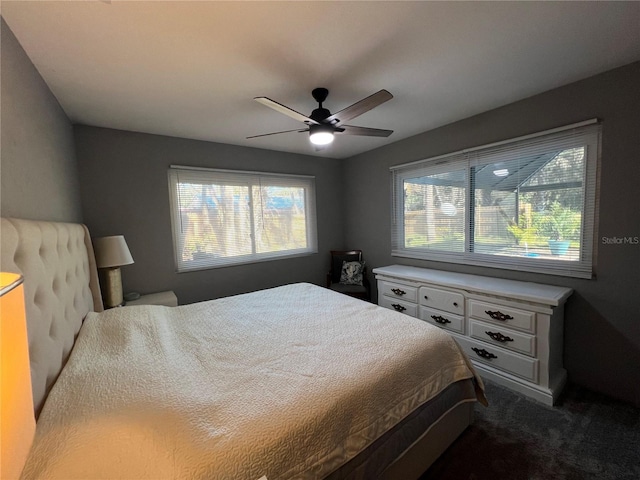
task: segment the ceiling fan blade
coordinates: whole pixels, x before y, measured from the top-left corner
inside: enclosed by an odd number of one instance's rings
[[[387,137],[393,133],[393,130],[388,130],[363,127],[347,125],[340,125],[335,132],[337,134],[355,135],[370,136],[383,137]]]
[[[298,132],[300,133],[304,132],[308,132],[310,130],[306,129],[301,130],[299,129],[293,129],[295,130],[291,130],[276,132],[270,133],[257,135],[246,137],[246,139],[250,139],[255,138],[267,136],[280,134],[285,133]]]
[[[285,106],[266,97],[255,97],[254,100],[281,113],[301,122],[309,124],[319,124],[316,121],[300,113]]]
[[[361,100],[330,116],[324,121],[328,122],[332,122],[336,121],[340,123],[348,121],[361,115],[387,101],[393,98],[393,95],[384,89],[366,98]]]

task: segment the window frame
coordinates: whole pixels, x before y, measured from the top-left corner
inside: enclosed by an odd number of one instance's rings
[[[583,122],[507,140],[391,167],[391,230],[392,256],[442,262],[453,263],[581,278],[593,278],[595,274],[597,243],[599,180],[598,174],[600,161],[602,123],[595,119]],[[568,137],[575,134],[578,144],[587,146],[585,154],[585,169],[583,176],[582,222],[581,229],[579,260],[575,261],[531,258],[474,252],[474,208],[475,194],[472,194],[474,168],[493,163],[483,157],[483,153],[495,151],[518,151],[521,147],[540,144],[543,149],[545,140],[549,142],[562,136]],[[405,205],[404,182],[409,179],[461,169],[465,170],[464,252],[452,252],[416,247],[406,247],[405,242]]]
[[[318,253],[315,177],[307,175],[284,174],[264,172],[206,168],[177,165],[170,165],[168,172],[168,180],[170,203],[170,213],[175,267],[177,273],[183,273],[232,266],[250,264],[281,259],[311,255]],[[237,186],[247,185],[248,207],[251,253],[229,257],[217,257],[200,261],[183,260],[181,256],[185,241],[185,236],[180,230],[181,219],[178,192],[181,174],[192,181],[182,183],[200,183],[204,185],[220,185],[225,184]],[[299,187],[304,189],[306,247],[258,253],[256,243],[256,234],[257,222],[255,218],[253,187],[262,187],[265,186]]]

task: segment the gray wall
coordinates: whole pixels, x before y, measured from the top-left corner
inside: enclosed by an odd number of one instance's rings
[[[567,286],[576,289],[565,310],[565,364],[571,381],[640,405],[640,245],[603,245],[602,237],[640,236],[640,62],[630,65],[451,124],[349,159],[344,167],[347,181],[345,236],[346,243],[363,249],[370,267],[394,264],[402,264]],[[586,120],[595,117],[603,120],[600,210],[598,236],[597,279],[587,280],[391,257],[390,222],[390,166]]]
[[[83,126],[76,126],[75,131],[84,220],[94,236],[124,234],[136,263],[122,268],[124,290],[147,293],[173,289],[181,304],[210,299],[300,281],[323,284],[329,265],[328,250],[343,247],[342,172],[341,162],[335,160],[192,140]],[[246,265],[176,274],[174,264],[167,169],[171,164],[256,171],[312,175],[316,177],[316,205],[318,220],[318,254]]]
[[[72,126],[63,110],[3,19],[0,21],[1,39],[1,187],[0,210],[3,216],[42,220],[77,222],[82,221],[77,170]]]

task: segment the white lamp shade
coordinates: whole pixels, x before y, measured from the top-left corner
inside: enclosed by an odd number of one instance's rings
[[[95,238],[93,242],[96,256],[96,263],[98,268],[104,268],[117,267],[134,263],[134,262],[126,242],[123,235],[110,236]]]

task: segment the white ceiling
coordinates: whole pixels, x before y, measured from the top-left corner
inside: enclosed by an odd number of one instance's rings
[[[52,2],[1,1],[1,13],[73,123],[83,124],[339,158],[348,157],[398,140],[640,59],[640,2],[143,2],[108,0]],[[296,128],[303,125],[252,100],[255,96],[266,96],[307,115],[317,106],[309,92],[318,85],[331,90],[325,107],[335,112],[383,88],[396,98],[349,122],[355,125],[395,130],[389,138],[341,136],[325,152],[315,152],[304,133],[292,133],[247,140],[246,136]]]

